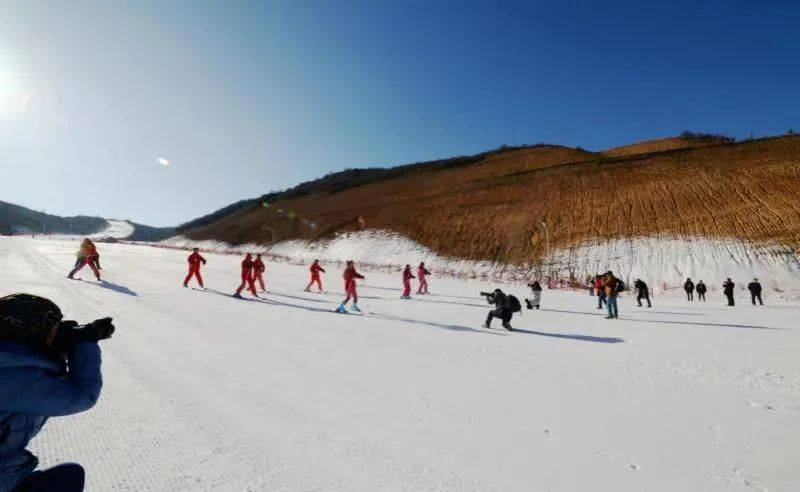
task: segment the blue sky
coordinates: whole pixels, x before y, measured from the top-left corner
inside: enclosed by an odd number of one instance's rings
[[[589,2],[390,1],[134,2],[4,1],[0,9],[0,199],[59,214],[86,214],[130,219],[154,225],[175,225],[236,201],[287,187],[347,167],[383,166],[478,152],[504,144],[549,142],[597,150],[688,130],[720,132],[737,137],[783,133],[790,128],[800,129],[800,2],[751,1]],[[159,165],[158,157],[168,158],[171,166]]]

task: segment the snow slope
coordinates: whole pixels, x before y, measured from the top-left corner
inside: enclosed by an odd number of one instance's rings
[[[719,290],[726,277],[732,277],[742,292],[754,277],[758,277],[764,287],[774,295],[787,299],[800,300],[800,262],[792,249],[767,244],[759,246],[736,240],[713,240],[701,237],[687,238],[653,237],[599,241],[564,250],[556,250],[539,265],[514,266],[443,257],[411,239],[392,232],[368,230],[340,235],[331,240],[314,242],[298,240],[280,242],[270,247],[248,244],[235,247],[218,241],[193,241],[180,236],[167,239],[162,244],[186,248],[197,246],[205,250],[236,252],[262,251],[294,261],[309,262],[315,258],[342,263],[348,259],[378,267],[402,268],[406,263],[415,264],[419,261],[437,265],[438,273],[457,277],[526,280],[534,276],[584,280],[587,276],[611,270],[631,284],[637,277],[643,279],[657,292],[673,291],[674,295],[681,296],[683,282],[690,277],[696,281],[704,280],[711,290]]]
[[[398,274],[368,273],[360,289],[365,316],[332,314],[342,288],[338,269],[330,268],[324,278],[329,294],[303,293],[307,268],[284,263],[267,265],[268,293],[264,301],[236,300],[226,296],[238,283],[238,256],[209,254],[204,274],[209,292],[181,288],[186,252],[121,244],[100,244],[106,285],[63,278],[74,259],[74,242],[0,237],[0,295],[24,290],[53,298],[68,315],[84,321],[112,314],[119,328],[114,338],[103,343],[105,386],[99,405],[82,415],[52,419],[32,445],[45,466],[76,460],[88,469],[88,490],[294,490],[701,491],[794,491],[800,478],[800,343],[796,320],[800,306],[786,303],[756,308],[744,302],[730,310],[716,294],[703,306],[657,295],[652,310],[635,308],[629,296],[621,300],[622,320],[604,320],[587,294],[545,291],[542,311],[526,312],[514,321],[517,333],[479,328],[487,309],[477,292],[490,288],[487,282],[432,278],[430,297],[401,302]]]
[[[98,238],[111,237],[121,239],[130,237],[134,232],[134,227],[130,222],[122,220],[107,219],[108,224],[107,228],[90,236],[93,238]]]

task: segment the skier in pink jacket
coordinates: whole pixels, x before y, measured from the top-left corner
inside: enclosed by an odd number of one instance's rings
[[[412,272],[410,265],[407,264],[404,269],[402,274],[403,286],[403,292],[401,298],[404,299],[411,299],[410,295],[411,287],[411,279],[415,278]]]
[[[428,285],[426,277],[431,274],[425,267],[424,262],[421,262],[418,268],[417,273],[418,273],[417,277],[419,281],[419,287],[417,293],[419,295],[424,294],[428,294]]]

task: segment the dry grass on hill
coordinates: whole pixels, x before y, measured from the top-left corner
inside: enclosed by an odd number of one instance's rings
[[[668,151],[669,150],[682,149],[719,144],[719,140],[712,138],[697,138],[675,137],[670,137],[645,141],[606,150],[601,153],[607,157],[618,157],[649,153]]]
[[[208,226],[187,230],[186,235],[195,239],[218,239],[234,243],[271,241],[270,227],[281,240],[295,238],[320,239],[342,231],[364,228],[394,230],[443,254],[474,259],[485,259],[520,264],[537,261],[546,251],[541,221],[548,221],[551,248],[574,246],[590,239],[656,235],[738,238],[755,242],[772,241],[788,245],[800,244],[800,137],[782,137],[731,144],[720,144],[655,152],[652,142],[638,148],[651,153],[628,155],[598,154],[565,147],[545,146],[494,154],[473,164],[449,169],[414,172],[399,178],[359,186],[333,193],[316,193],[274,203],[267,209],[252,204]],[[317,229],[308,228],[302,218],[318,223]],[[275,212],[278,208],[295,213],[294,218]]]

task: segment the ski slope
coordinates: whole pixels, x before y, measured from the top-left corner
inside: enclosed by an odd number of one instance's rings
[[[122,239],[130,237],[135,231],[135,227],[130,222],[123,220],[107,219],[108,225],[105,229],[90,236],[93,238],[104,238],[108,237]]]
[[[515,317],[516,333],[479,328],[488,308],[478,294],[490,284],[435,277],[431,278],[431,297],[400,301],[399,273],[367,273],[360,287],[364,316],[332,314],[341,296],[341,275],[331,267],[323,278],[328,295],[301,292],[307,281],[306,267],[286,264],[267,265],[268,293],[264,302],[226,297],[238,284],[240,257],[209,254],[204,274],[209,292],[181,288],[187,252],[120,244],[99,244],[106,284],[64,279],[74,260],[75,242],[0,237],[0,295],[23,290],[54,299],[69,316],[85,321],[111,314],[117,322],[117,334],[103,345],[105,386],[98,406],[82,415],[52,419],[32,444],[44,467],[71,460],[87,467],[87,490],[270,490],[643,491],[790,491],[800,482],[800,338],[797,327],[799,305],[782,303],[756,308],[743,302],[734,309],[724,307],[717,293],[702,307],[674,298],[655,297],[653,310],[635,308],[630,296],[620,299],[621,320],[604,320],[587,293],[545,291],[542,310]],[[513,293],[524,294],[520,286],[507,286]]]
[[[746,284],[756,276],[770,295],[800,302],[800,259],[791,248],[770,243],[756,244],[734,239],[713,239],[701,237],[642,237],[611,240],[601,239],[571,248],[554,250],[550,256],[543,259],[544,265],[510,265],[445,257],[403,235],[384,230],[366,230],[339,234],[334,239],[317,241],[287,240],[269,246],[246,244],[236,246],[213,240],[195,241],[182,236],[175,236],[162,241],[162,245],[187,248],[195,246],[218,252],[267,250],[270,254],[295,261],[310,262],[316,258],[326,261],[344,262],[349,259],[377,266],[403,267],[411,259],[437,265],[439,271],[455,277],[515,280],[528,278],[538,267],[554,278],[582,280],[610,269],[630,284],[638,277],[645,279],[654,290],[660,293],[671,290],[680,295],[686,278],[705,281],[710,291],[720,290],[725,278],[738,279],[740,293],[746,295]]]

